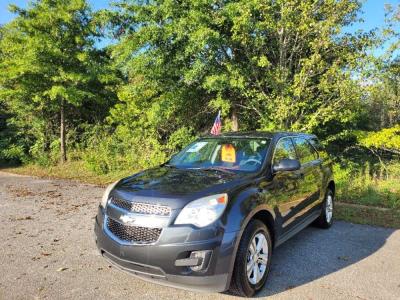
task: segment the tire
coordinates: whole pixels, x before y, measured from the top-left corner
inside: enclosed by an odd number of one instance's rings
[[[334,194],[332,190],[328,189],[327,189],[322,207],[322,210],[320,216],[315,220],[314,225],[321,228],[326,229],[330,228],[333,223],[334,202]],[[330,205],[330,216],[329,213],[329,209],[326,208]],[[328,204],[331,203],[331,205]]]
[[[250,221],[243,233],[237,252],[229,292],[236,295],[244,297],[251,297],[260,290],[262,289],[267,279],[270,270],[272,249],[272,240],[268,229],[264,223],[257,219]],[[253,239],[257,245],[259,241],[263,246],[257,255],[257,250],[253,252],[254,247],[252,244]],[[248,276],[247,267],[253,265],[250,269],[250,276]],[[262,234],[265,239],[264,244],[261,236]],[[257,266],[253,263],[257,260]],[[267,248],[268,254],[264,253]],[[257,259],[259,254],[261,258]],[[263,261],[258,264],[259,260]],[[267,257],[267,261],[263,260]],[[253,255],[250,253],[256,253]]]

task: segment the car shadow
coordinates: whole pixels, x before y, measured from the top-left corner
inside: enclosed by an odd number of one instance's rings
[[[369,256],[381,248],[387,239],[395,230],[385,228],[360,225],[337,221],[329,230],[325,230],[312,227],[307,228],[274,250],[272,261],[271,271],[265,286],[255,297],[263,297],[278,294],[285,291],[310,282],[344,268],[357,262]]]

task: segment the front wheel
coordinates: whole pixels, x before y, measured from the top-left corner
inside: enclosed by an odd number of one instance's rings
[[[333,222],[333,218],[334,198],[334,193],[329,189],[327,189],[323,205],[322,206],[322,210],[320,215],[316,220],[314,224],[319,227],[327,229],[327,228],[331,227],[331,226]]]
[[[251,297],[263,287],[266,281],[270,269],[272,248],[272,240],[268,229],[264,223],[258,220],[251,220],[243,233],[238,249],[230,288],[230,292],[243,297]]]

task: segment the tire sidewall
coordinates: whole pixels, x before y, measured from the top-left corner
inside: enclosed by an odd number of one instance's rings
[[[253,225],[251,237],[247,242],[246,248],[246,252],[241,254],[245,257],[239,257],[242,261],[242,266],[241,271],[243,275],[242,281],[242,285],[245,290],[247,295],[253,295],[263,287],[267,279],[270,269],[271,262],[272,246],[271,238],[269,232],[267,228],[263,223],[259,222],[255,222]],[[259,233],[263,233],[267,241],[268,247],[268,260],[265,272],[262,279],[255,285],[250,283],[247,276],[247,272],[246,268],[247,264],[247,255],[252,239]]]

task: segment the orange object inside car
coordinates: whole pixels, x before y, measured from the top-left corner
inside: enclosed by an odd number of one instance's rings
[[[233,145],[231,144],[224,144],[223,146],[222,144],[221,155],[221,159],[223,162],[234,163],[236,162],[236,151]]]

